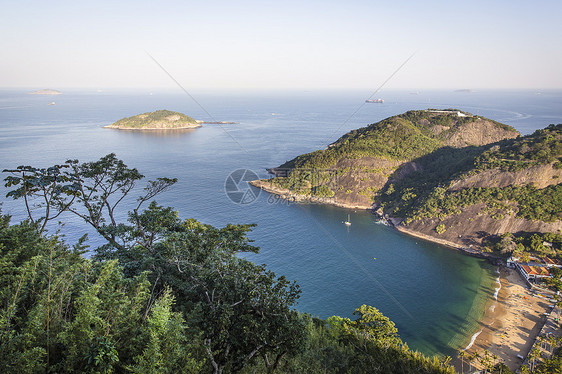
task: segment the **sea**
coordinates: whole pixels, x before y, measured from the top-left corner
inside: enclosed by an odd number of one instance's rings
[[[368,90],[255,91],[189,91],[178,88],[166,90],[130,89],[117,90],[67,89],[57,96],[29,95],[30,89],[0,89],[0,170],[23,165],[45,167],[73,159],[92,161],[113,152],[129,166],[137,168],[149,180],[159,177],[178,177],[178,183],[155,199],[159,204],[175,207],[180,216],[220,227],[233,223],[257,224],[249,236],[260,249],[259,254],[243,254],[248,258],[299,284],[302,291],[296,310],[324,318],[335,315],[354,319],[353,310],[364,304],[374,306],[395,322],[401,337],[411,348],[430,355],[454,355],[455,351],[466,346],[476,331],[486,303],[493,296],[497,277],[496,268],[482,260],[463,255],[451,249],[402,234],[377,222],[369,212],[312,204],[291,203],[249,186],[246,181],[251,176],[268,177],[266,168],[277,166],[301,154],[324,148],[346,132],[413,109],[455,108],[511,125],[525,135],[550,124],[562,122],[562,91],[535,90],[438,91],[418,92],[383,90],[374,95]],[[128,131],[102,128],[120,119],[160,109],[179,111],[206,122],[229,121],[237,124],[205,124],[199,129],[171,131]],[[104,242],[84,223],[70,215],[62,215],[60,224],[49,228],[51,234],[58,232],[70,245],[87,231],[91,249]],[[0,192],[3,213],[11,215],[14,223],[26,218],[23,203],[5,197],[7,190],[2,184]],[[119,217],[124,220],[132,199],[124,203]],[[383,98],[385,103],[365,103],[366,98]],[[343,224],[349,216],[351,227]]]

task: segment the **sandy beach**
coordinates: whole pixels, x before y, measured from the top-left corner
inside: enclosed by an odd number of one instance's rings
[[[485,350],[497,358],[493,359],[494,363],[503,362],[513,371],[519,368],[524,361],[517,356],[526,357],[542,327],[546,318],[544,314],[550,311],[552,302],[537,296],[529,290],[524,280],[516,270],[502,267],[499,274],[499,282],[494,287],[496,292],[492,292],[486,305],[484,314],[480,320],[478,330],[468,339],[465,353],[467,358],[477,351],[482,357]],[[475,250],[469,249],[454,243],[429,236],[395,225],[399,231],[409,235],[448,246],[477,257],[488,257]],[[281,198],[292,199],[296,202],[306,201],[306,199],[287,190],[270,185],[267,181],[251,181],[255,187],[261,188],[270,193],[279,194]],[[478,369],[485,368],[476,359],[471,362],[465,357],[463,365],[460,359],[454,360],[453,364],[458,372],[468,372],[469,368]],[[345,204],[331,204],[349,208]],[[321,203],[330,203],[325,200]]]
[[[498,356],[498,360],[504,362],[511,370],[515,370],[522,364],[522,360],[516,356],[520,355],[525,357],[530,350],[545,320],[544,313],[549,312],[550,302],[540,297],[534,296],[532,292],[528,290],[524,281],[516,270],[502,268],[500,275],[501,287],[497,295],[497,302],[492,294],[487,304],[485,313],[480,323],[481,327],[472,346],[466,350],[467,357],[477,351],[481,356],[484,350],[488,350],[492,354]],[[456,370],[461,371],[460,361],[455,363]],[[468,360],[465,359],[464,369],[467,373],[468,366]],[[480,364],[473,362],[473,367],[482,368]]]

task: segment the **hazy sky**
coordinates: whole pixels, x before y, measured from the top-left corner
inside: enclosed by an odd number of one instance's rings
[[[110,87],[174,87],[174,83],[148,56],[147,51],[187,89],[291,88],[304,89],[327,88],[377,88],[415,51],[414,56],[387,85],[386,89],[473,88],[562,88],[562,1],[499,0],[495,1],[356,1],[304,0],[218,1],[214,0],[154,1],[12,1],[0,0],[0,87],[58,88],[71,87],[105,88]]]

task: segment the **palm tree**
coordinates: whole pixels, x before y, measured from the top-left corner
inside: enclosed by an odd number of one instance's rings
[[[556,337],[552,335],[549,335],[547,339],[548,339],[549,347],[549,352],[552,356],[554,350],[553,347],[555,347],[556,343]]]
[[[448,365],[452,359],[450,356],[445,356],[442,360],[442,365],[443,367],[447,367]]]
[[[499,361],[499,374],[502,374],[503,372],[503,368],[506,367],[505,363],[502,358],[502,360]]]
[[[473,361],[477,361],[478,363],[478,358],[479,360],[481,356],[480,355],[478,352],[474,352],[471,357]]]
[[[492,356],[488,350],[484,350],[483,355],[483,356],[480,361],[483,366],[486,373],[493,368],[492,360]]]
[[[545,344],[546,340],[547,339],[543,336],[538,336],[537,340],[539,341],[541,351],[542,349],[546,349],[542,347],[544,346],[543,345]]]
[[[536,363],[536,359],[539,357],[541,352],[540,352],[539,348],[536,347],[536,344],[532,349],[529,355],[529,360],[531,361],[532,359],[531,366],[531,371],[533,371]]]
[[[469,364],[469,372],[472,371],[473,367],[472,363],[474,359],[474,354],[470,354],[466,356]]]
[[[492,371],[493,367],[494,369],[495,364],[499,363],[499,359],[498,355],[494,354],[492,354],[491,357],[491,366],[490,370]],[[501,372],[501,368],[500,366],[500,370]]]
[[[463,350],[459,350],[459,352],[458,356],[461,360],[461,374],[464,374],[464,357],[466,356],[466,352]]]

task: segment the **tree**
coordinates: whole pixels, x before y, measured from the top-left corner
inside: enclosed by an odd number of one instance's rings
[[[461,360],[461,373],[464,374],[464,359],[466,356],[466,351],[464,350],[459,350],[458,356]]]
[[[530,367],[531,371],[533,371],[536,365],[537,358],[539,358],[541,354],[541,352],[539,348],[535,345],[529,354],[529,361],[531,365]]]
[[[5,187],[17,187],[10,191],[6,196],[15,199],[23,198],[28,216],[31,222],[38,224],[37,228],[40,233],[44,231],[48,222],[55,219],[73,203],[77,195],[79,186],[79,180],[76,175],[71,174],[66,170],[70,167],[69,163],[45,168],[37,168],[29,166],[19,166],[15,169],[6,169],[2,171],[13,174],[5,178]],[[43,210],[43,215],[38,217],[33,212],[37,210]]]
[[[177,312],[173,312],[172,307],[174,303],[174,298],[169,287],[162,294],[160,298],[154,303],[147,318],[147,327],[143,332],[142,339],[146,347],[134,358],[134,364],[129,366],[127,369],[134,373],[144,374],[145,373],[166,373],[189,372],[198,371],[202,365],[189,357],[186,353],[185,347],[190,345],[186,337],[185,331],[187,327],[181,314]]]
[[[358,316],[357,319],[348,323],[349,327],[367,339],[375,340],[384,344],[395,344],[399,342],[396,326],[389,318],[385,316],[377,309],[371,306],[363,305],[356,309],[353,314]]]
[[[113,246],[120,247],[124,245],[117,240],[122,231],[116,216],[117,208],[135,187],[137,182],[145,177],[136,169],[127,167],[123,161],[116,158],[115,154],[111,153],[94,162],[80,164],[78,160],[68,160],[63,164],[59,164],[46,168],[37,168],[29,166],[20,166],[15,169],[4,169],[12,175],[5,178],[5,187],[16,187],[6,195],[15,199],[23,198],[29,218],[32,222],[40,223],[39,232],[43,232],[48,222],[57,218],[64,212],[68,211],[78,216],[91,225]],[[144,194],[137,198],[138,203],[132,212],[138,212],[143,204],[150,200],[176,183],[178,179],[159,178],[155,181],[149,181],[144,189]],[[44,212],[38,217],[33,212],[37,210]]]
[[[116,371],[122,372],[138,363],[144,351],[154,346],[166,351],[158,367],[158,372],[176,372],[183,367],[193,371],[199,367],[191,357],[191,346],[182,328],[185,324],[180,314],[168,312],[173,301],[166,291],[149,304],[150,288],[147,273],[131,278],[124,277],[122,269],[116,261],[94,262],[82,257],[83,248],[78,245],[73,248],[67,247],[55,237],[47,238],[39,234],[36,223],[25,221],[20,224],[9,226],[7,219],[1,219],[0,231],[0,372],[69,372],[87,372],[108,373]],[[150,340],[154,317],[166,325],[165,334],[155,335],[165,342]]]
[[[238,371],[258,357],[262,357],[269,371],[274,371],[284,356],[295,352],[301,348],[305,334],[301,320],[291,308],[299,297],[300,289],[296,284],[238,256],[242,252],[256,252],[260,249],[251,245],[247,233],[254,225],[228,225],[220,230],[192,219],[181,220],[173,209],[151,202],[146,210],[141,210],[144,204],[174,184],[176,179],[162,178],[149,182],[125,222],[118,219],[124,215],[117,209],[143,177],[137,170],[128,167],[112,153],[97,161],[81,164],[76,159],[51,168],[68,179],[72,193],[66,197],[60,194],[54,199],[46,199],[45,212],[71,212],[95,228],[108,243],[95,250],[94,260],[102,264],[118,261],[126,278],[134,279],[145,274],[151,286],[147,301],[148,307],[144,318],[169,287],[176,302],[175,311],[181,312],[191,327],[190,334],[201,337],[207,358],[215,373]],[[10,171],[14,175],[6,179],[9,186],[18,186],[24,182],[32,185],[40,180],[41,174],[18,175],[18,168]],[[12,197],[28,199],[31,189],[19,187],[18,193],[10,193]],[[48,179],[46,191],[56,190],[62,182]],[[80,305],[84,308],[100,305],[92,295],[90,302]],[[112,358],[111,354],[98,355],[96,350],[94,357]],[[99,315],[100,311],[85,313],[85,317]],[[47,192],[33,189],[33,193],[44,196]],[[146,360],[139,358],[145,367],[149,364]],[[79,322],[92,326],[92,321]],[[82,352],[83,348],[77,347],[73,351]],[[47,221],[48,213],[44,214],[43,221]],[[78,331],[78,324],[72,331]]]

